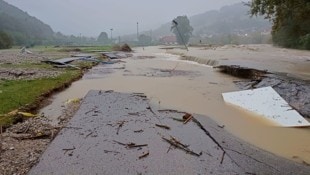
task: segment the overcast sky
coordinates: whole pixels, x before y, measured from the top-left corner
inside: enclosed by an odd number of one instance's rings
[[[59,31],[65,34],[79,35],[80,33],[85,36],[98,36],[100,32],[104,31],[110,34],[110,29],[113,28],[113,36],[123,35],[124,34],[135,33],[136,31],[137,22],[139,22],[139,30],[142,31],[154,29],[180,15],[185,15],[190,16],[214,9],[218,9],[223,6],[232,4],[243,1],[241,0],[150,0],[70,0],[4,0],[7,2],[25,11],[32,16],[36,17],[52,27],[55,32]]]

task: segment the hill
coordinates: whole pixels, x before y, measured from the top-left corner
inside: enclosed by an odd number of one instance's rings
[[[211,37],[209,36],[215,37],[233,35],[246,35],[252,33],[259,33],[267,31],[270,31],[271,27],[271,23],[267,20],[262,17],[252,17],[248,14],[249,8],[241,3],[223,7],[219,10],[213,10],[200,14],[189,17],[190,23],[194,29],[193,34],[193,38],[200,38]],[[171,22],[164,24],[159,28],[153,31],[153,36],[158,38],[162,36],[168,35],[172,35],[171,31],[170,33]]]
[[[240,3],[229,6],[224,6],[218,11],[209,11],[202,14],[197,15],[190,17],[191,24],[195,29],[195,35],[206,34],[219,34],[240,33],[244,33],[256,31],[270,30],[271,26],[270,22],[262,17],[250,17],[248,13],[249,8],[241,3]]]
[[[26,45],[41,44],[45,41],[53,37],[54,32],[50,26],[44,23],[38,19],[29,15],[25,12],[21,10],[14,6],[13,6],[2,0],[0,0],[0,30],[8,34],[13,38],[14,44],[21,45]]]

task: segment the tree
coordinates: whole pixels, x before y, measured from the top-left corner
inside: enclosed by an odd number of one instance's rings
[[[190,24],[190,22],[187,16],[178,16],[177,18],[173,19],[172,25],[171,27],[171,31],[176,35],[177,41],[180,44],[187,44],[191,36],[192,36],[193,28]]]
[[[266,19],[270,19],[273,23],[272,31],[272,35],[274,43],[284,47],[303,48],[307,49],[308,44],[310,41],[308,41],[310,32],[310,20],[309,16],[310,12],[310,0],[287,0],[283,1],[275,0],[253,0],[247,3],[247,5],[250,6],[250,15],[264,15]]]
[[[109,41],[108,34],[105,32],[101,32],[97,39],[98,42],[107,44],[108,42],[109,44],[110,39]]]
[[[12,47],[13,41],[12,39],[9,35],[4,32],[0,31],[0,49],[7,49]]]

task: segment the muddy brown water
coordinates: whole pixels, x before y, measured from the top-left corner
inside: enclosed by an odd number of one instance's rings
[[[191,113],[201,114],[210,117],[220,125],[225,125],[226,130],[238,137],[254,145],[283,157],[303,163],[310,163],[310,128],[284,128],[278,127],[254,114],[227,104],[223,101],[221,93],[239,90],[232,82],[240,79],[220,73],[208,66],[186,61],[177,61],[178,57],[165,53],[165,50],[159,50],[146,48],[146,50],[138,49],[133,58],[124,60],[127,62],[110,65],[99,65],[86,74],[83,79],[76,82],[66,90],[52,97],[52,104],[42,109],[42,112],[56,122],[66,100],[71,99],[84,97],[89,90],[112,90],[120,92],[134,92],[145,93],[151,100],[154,107],[158,109],[174,109]],[[157,58],[149,57],[143,59],[143,56],[154,56]]]

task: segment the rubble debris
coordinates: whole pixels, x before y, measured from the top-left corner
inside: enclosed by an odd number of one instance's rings
[[[7,128],[5,132],[0,132],[0,174],[18,174],[22,175],[28,173],[31,167],[32,167],[37,163],[40,156],[45,150],[49,144],[54,138],[58,132],[66,123],[63,119],[62,123],[55,126],[51,126],[49,119],[43,116],[40,117],[31,117],[24,121],[11,126]],[[74,114],[77,108],[73,108],[73,106],[80,106],[77,104],[71,104],[66,107],[66,113],[62,113],[62,117],[68,121],[70,117]],[[17,114],[18,110],[15,110],[10,113],[13,114]],[[0,125],[0,130],[2,128]]]
[[[219,69],[221,72],[245,79],[238,81],[233,81],[241,90],[245,90],[265,87],[269,86],[273,87],[275,91],[277,91],[284,100],[288,102],[288,104],[297,110],[301,115],[305,117],[310,118],[310,97],[309,93],[310,87],[309,80],[305,80],[299,79],[290,75],[286,73],[278,73],[276,72],[272,73],[265,70],[260,70],[248,68],[244,68],[239,66],[231,65],[233,66],[226,65],[220,66],[214,67]]]
[[[183,116],[184,124],[185,124],[189,122],[193,117],[191,114],[187,113]]]
[[[224,128],[226,126],[224,125],[216,125],[220,128]]]
[[[135,130],[134,133],[140,133],[144,131],[141,129],[139,130]]]
[[[104,153],[110,153],[119,154],[121,152],[115,151],[104,150]]]
[[[268,72],[267,70],[260,70],[249,68],[241,67],[237,65],[222,65],[218,66],[213,67],[217,69],[218,69],[222,72],[228,74],[238,77],[243,78],[247,78],[251,79],[258,80],[262,79]]]
[[[180,142],[177,142],[173,139],[168,139],[164,137],[162,137],[163,140],[176,147],[177,148],[181,149],[181,150],[185,151],[185,152],[198,157],[202,155],[202,152],[198,153],[195,152],[189,149],[188,147],[184,147],[184,144],[180,144]]]
[[[30,54],[34,54],[32,52],[27,49],[25,48],[27,47],[22,47],[20,51],[20,53],[24,54],[22,53]]]
[[[132,52],[132,50],[128,44],[123,44],[121,47],[121,51],[128,52]]]
[[[170,127],[165,125],[157,124],[155,124],[155,126],[169,130],[170,130]]]
[[[126,44],[120,45],[116,44],[112,46],[112,50],[115,51],[132,52],[132,50],[128,44]]]
[[[173,120],[181,122],[184,122],[184,119],[183,119],[172,117]]]
[[[149,151],[147,151],[147,152],[140,156],[139,155],[139,159],[141,159],[147,157],[149,155]]]
[[[90,57],[91,56],[86,56],[84,57],[75,57],[63,58],[55,60],[42,60],[41,62],[45,63],[50,64],[57,68],[72,68],[79,69],[81,68],[75,65],[71,64],[69,64],[75,61],[88,61],[97,63],[101,63],[105,64],[105,62],[96,58]]]
[[[119,130],[120,130],[122,126],[123,128],[123,126],[126,121],[122,121],[118,122],[117,134],[116,132],[117,136],[119,134]]]
[[[46,60],[42,61],[42,62],[50,64],[62,65],[66,65],[72,62],[80,59],[80,57],[72,57],[68,58],[64,58],[55,60]]]
[[[18,112],[16,113],[25,117],[37,117],[37,115],[31,113],[25,112]]]
[[[138,145],[134,143],[126,143],[128,144],[117,141],[113,140],[114,142],[124,146],[129,149],[133,148],[137,148],[144,147],[148,146],[148,144],[142,144]]]
[[[159,109],[158,112],[170,112],[175,113],[186,114],[186,112],[182,112],[177,110],[165,109]]]
[[[300,80],[295,78],[288,77],[287,75],[275,74],[269,74],[269,75],[265,77],[261,80],[260,81],[246,80],[235,82],[235,83],[241,90],[245,90],[270,86],[286,101],[287,101],[289,105],[293,107],[296,110],[303,116],[309,118],[310,118],[310,84],[308,79],[308,81],[304,80]]]
[[[189,145],[187,145],[183,144],[174,137],[170,136],[172,141],[173,141],[178,144],[184,147],[189,147]]]
[[[67,148],[61,149],[64,151],[71,151],[77,149],[73,146],[72,148]]]
[[[149,105],[147,108],[148,109],[156,116],[156,114]]]
[[[108,52],[103,52],[102,55],[108,58],[113,60],[114,59],[119,59],[119,58],[116,54]]]
[[[73,98],[75,99],[70,99],[65,102],[65,104],[76,103],[80,103],[81,99],[82,98]]]

